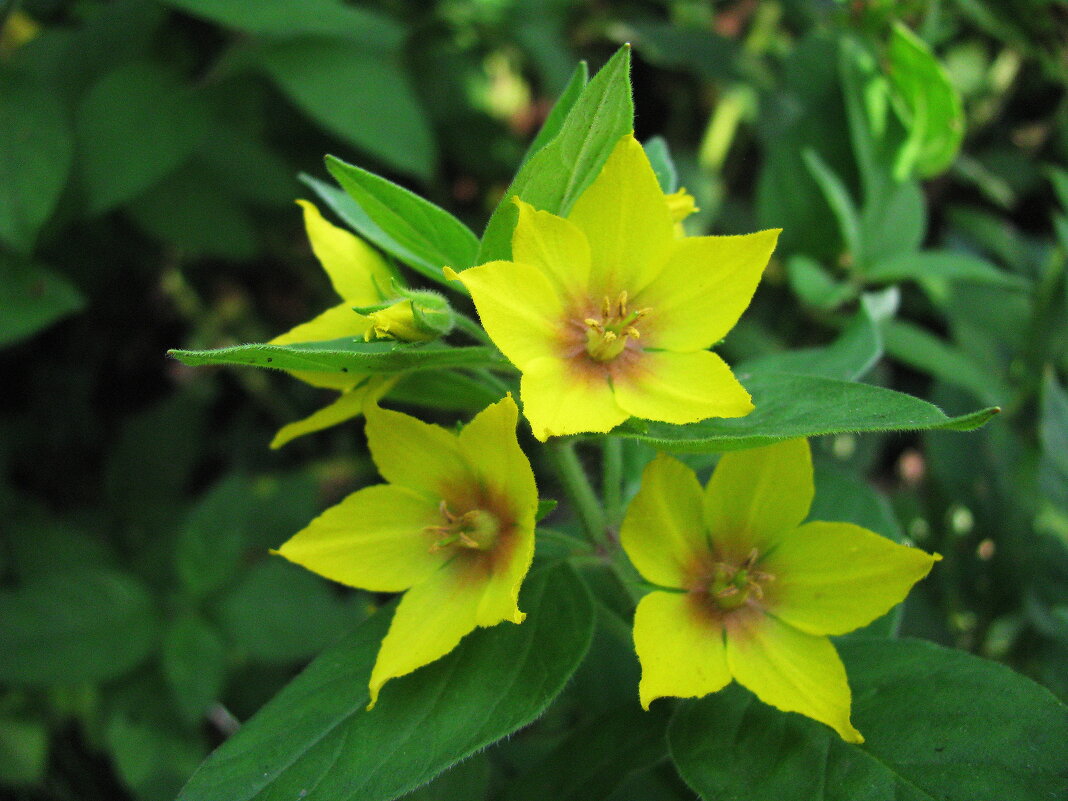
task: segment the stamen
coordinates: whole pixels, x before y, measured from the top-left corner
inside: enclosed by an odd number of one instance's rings
[[[598,361],[605,362],[613,360],[624,351],[628,339],[639,339],[641,335],[636,325],[651,309],[645,308],[632,311],[628,311],[629,293],[624,290],[612,301],[607,295],[602,298],[601,311],[601,319],[590,317],[584,318],[583,323],[586,327],[587,340],[586,349],[589,356]]]

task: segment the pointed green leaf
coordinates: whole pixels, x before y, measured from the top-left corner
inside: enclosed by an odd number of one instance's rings
[[[945,170],[955,159],[964,135],[965,121],[961,98],[945,70],[931,52],[927,44],[901,23],[894,22],[888,50],[888,75],[893,91],[894,106],[908,129],[907,140],[899,152],[895,172],[898,179],[903,180],[914,174],[924,178],[933,176]]]
[[[657,422],[628,421],[611,433],[643,441],[661,450],[676,452],[716,452],[756,447],[787,439],[837,433],[941,429],[967,431],[981,426],[1000,410],[996,406],[956,417],[948,417],[934,405],[909,395],[869,384],[840,381],[821,377],[768,372],[739,377],[752,396],[755,410],[745,417],[730,419],[711,419],[687,425],[675,425]]]
[[[1004,801],[1047,801],[1068,796],[1068,709],[1047,690],[1001,665],[919,640],[855,639],[837,644],[853,689],[853,722],[867,740],[861,745],[847,744],[826,726],[796,714],[783,712],[763,704],[737,685],[698,701],[682,703],[669,729],[669,748],[684,780],[707,801]]]
[[[633,130],[633,105],[630,82],[630,48],[624,45],[585,87],[569,112],[558,136],[527,161],[519,171],[492,215],[484,234],[476,263],[509,258],[511,253],[511,238],[517,217],[517,210],[510,198],[517,196],[541,210],[565,216],[577,198],[593,181],[619,139]]]
[[[508,364],[495,349],[483,346],[453,347],[437,342],[421,344],[390,341],[365,342],[353,339],[341,339],[329,341],[288,345],[250,344],[201,351],[172,350],[167,353],[188,366],[220,365],[253,366],[284,370],[302,370],[339,373],[387,373],[409,370],[448,367],[473,367],[502,366]]]
[[[217,700],[222,689],[225,676],[225,646],[216,629],[204,621],[193,617],[183,617],[173,622],[164,632],[161,658],[163,673],[183,718],[192,723],[202,720],[212,703]]]
[[[523,164],[557,137],[563,126],[569,113],[588,82],[588,67],[586,61],[581,61],[575,68],[569,80],[523,157]]]
[[[443,209],[396,184],[334,157],[326,156],[326,167],[354,202],[360,213],[345,220],[355,226],[358,233],[430,279],[455,289],[458,283],[446,281],[442,271],[445,265],[459,270],[473,265],[478,249],[478,238],[464,224]]]
[[[678,188],[678,173],[667,142],[662,136],[655,136],[643,143],[644,149],[656,176],[661,189],[666,194],[674,193]]]
[[[246,801],[301,797],[310,790],[332,801],[388,801],[421,785],[455,763],[535,719],[563,687],[584,656],[591,636],[594,610],[586,590],[569,566],[560,565],[539,570],[526,580],[519,604],[529,615],[522,625],[506,623],[473,632],[449,655],[387,685],[374,709],[367,711],[369,674],[390,619],[389,610],[380,611],[319,657],[221,747],[197,771],[179,796],[180,801]]]
[[[940,250],[931,250],[922,252],[902,253],[877,262],[864,272],[864,279],[869,282],[876,283],[932,279],[978,283],[1024,292],[1029,286],[1029,282],[1021,276],[1001,270],[986,260],[966,253]]]

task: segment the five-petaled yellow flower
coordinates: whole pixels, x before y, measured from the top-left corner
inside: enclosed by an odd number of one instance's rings
[[[512,241],[513,261],[494,261],[448,276],[460,279],[470,291],[485,330],[508,359],[522,371],[521,394],[525,414],[538,439],[583,432],[606,432],[631,416],[682,424],[710,417],[741,417],[752,410],[751,398],[719,356],[707,350],[730,330],[750,301],[778,238],[777,229],[744,236],[679,237],[674,223],[691,208],[675,208],[661,190],[642,146],[629,134],[619,141],[598,176],[577,200],[565,219],[516,200],[520,212]]]
[[[538,500],[533,472],[515,437],[519,410],[510,395],[481,412],[457,434],[400,413],[368,406],[366,432],[371,457],[388,483],[361,489],[321,515],[278,549],[281,555],[337,582],[377,592],[407,591],[398,606],[370,677],[370,706],[374,706],[383,683],[443,657],[477,626],[492,626],[505,620],[520,624],[525,619],[517,604],[518,593],[533,558],[535,518]]]
[[[848,743],[864,741],[850,721],[851,695],[843,665],[827,635],[845,634],[876,619],[899,603],[940,557],[900,545],[856,525],[837,522],[804,522],[814,494],[811,457],[806,439],[723,455],[704,491],[690,468],[661,454],[644,471],[641,488],[629,508],[621,530],[622,547],[645,579],[664,588],[642,597],[635,614],[634,639],[641,665],[640,700],[645,709],[658,696],[697,697],[720,690],[734,678],[771,706],[800,713],[829,725]]]

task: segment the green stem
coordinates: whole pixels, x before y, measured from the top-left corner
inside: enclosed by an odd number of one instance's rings
[[[478,341],[487,344],[492,344],[492,341],[483,328],[475,321],[465,315],[454,311],[454,316],[456,328]]]
[[[591,543],[598,547],[608,547],[604,511],[575,450],[574,440],[560,440],[549,445],[547,450],[551,457],[569,498],[573,504]]]
[[[614,528],[620,524],[621,520],[623,469],[623,441],[616,437],[606,437],[603,441],[603,466],[602,493],[604,500],[605,515],[607,526]]]

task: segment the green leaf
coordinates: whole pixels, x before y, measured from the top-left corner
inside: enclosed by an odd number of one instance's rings
[[[518,213],[511,197],[517,196],[538,209],[565,216],[577,198],[593,181],[620,138],[633,130],[633,105],[629,75],[630,48],[624,45],[584,88],[568,113],[558,136],[530,158],[520,169],[492,215],[483,236],[476,263],[510,258],[512,234]]]
[[[540,570],[526,579],[519,605],[529,614],[523,625],[504,624],[473,632],[448,656],[386,685],[374,710],[366,710],[369,673],[391,617],[386,609],[376,614],[316,660],[202,765],[181,793],[179,801],[242,801],[299,796],[310,787],[332,801],[388,801],[425,783],[451,765],[535,719],[557,695],[581,661],[589,643],[593,620],[592,604],[583,585],[568,566],[560,565]]]
[[[179,710],[184,718],[191,723],[196,723],[204,717],[210,706],[220,696],[225,676],[225,647],[217,631],[205,622],[193,617],[183,617],[171,624],[164,632],[161,659],[163,674],[173,694]]]
[[[630,773],[651,767],[666,757],[665,731],[667,720],[666,710],[663,706],[646,713],[634,704],[601,715],[575,728],[544,758],[530,766],[525,773],[510,783],[504,801],[582,801],[607,797]]]
[[[0,241],[21,252],[29,252],[32,248],[39,229],[52,212],[66,183],[73,157],[73,139],[65,110],[56,94],[27,76],[6,70],[0,70],[0,166]]]
[[[656,176],[661,189],[666,194],[674,193],[678,188],[678,173],[667,142],[662,136],[655,136],[642,144]]]
[[[0,718],[0,775],[5,785],[24,785],[33,784],[43,779],[46,772],[48,759],[49,731],[42,722],[8,718]]]
[[[81,101],[76,118],[78,162],[88,195],[89,208],[92,213],[101,213],[130,200],[156,183],[191,157],[208,129],[208,119],[203,105],[192,91],[159,66],[147,63],[135,63],[123,66],[104,76],[91,87]]]
[[[768,355],[739,364],[735,371],[739,373],[780,372],[817,376],[855,382],[871,369],[883,353],[882,337],[874,319],[866,304],[862,304],[856,315],[837,339],[826,347],[793,350]]]
[[[749,377],[739,376],[753,398],[755,410],[743,418],[713,419],[686,425],[633,421],[618,427],[612,433],[645,442],[659,449],[672,452],[716,452],[756,447],[787,439],[837,433],[941,429],[963,431],[971,430],[985,424],[1000,409],[992,407],[956,417],[948,417],[934,405],[909,395],[880,387],[819,377],[778,373],[759,373]]]
[[[26,582],[16,589],[0,592],[0,629],[5,633],[0,662],[0,681],[23,685],[38,686],[102,681],[120,676],[140,663],[148,654],[154,644],[156,627],[150,596],[145,588],[131,576],[104,569],[83,569],[43,574]]]
[[[936,250],[915,253],[903,253],[878,262],[864,271],[864,281],[872,283],[886,283],[910,280],[920,281],[930,279],[978,283],[1023,292],[1030,286],[1025,278],[999,269],[988,261],[966,253]]]
[[[12,344],[32,336],[63,318],[81,310],[85,304],[83,296],[67,279],[52,271],[42,267],[9,263],[0,256],[0,346]]]
[[[588,68],[585,61],[581,61],[575,68],[567,84],[561,93],[523,157],[523,164],[557,137],[561,131],[571,109],[581,94],[588,82]]]
[[[860,216],[855,204],[845,184],[839,177],[814,149],[806,149],[802,155],[806,166],[819,187],[836,218],[841,237],[854,264],[863,264],[864,256]]]
[[[357,232],[432,280],[455,289],[458,283],[445,280],[442,270],[445,265],[460,269],[473,265],[478,251],[478,239],[465,225],[448,212],[398,185],[332,156],[327,156],[326,163],[328,170],[352,199],[362,214],[369,223],[356,228]]]
[[[185,521],[176,544],[175,557],[175,570],[186,592],[195,597],[202,597],[223,586],[237,571],[252,513],[253,499],[249,482],[242,475],[231,475],[221,481],[198,500]]]
[[[787,275],[790,286],[796,296],[805,304],[821,310],[834,310],[850,300],[856,295],[857,289],[849,283],[836,281],[833,276],[816,261],[802,254],[797,254],[790,257],[787,263]]]
[[[696,702],[682,703],[669,729],[670,750],[684,780],[707,801],[849,801],[894,799],[909,801],[1046,801],[1068,795],[1068,710],[1045,689],[1003,666],[919,640],[858,639],[838,643],[853,689],[853,722],[866,738],[864,745],[845,744],[830,728],[799,715],[783,713],[756,700],[754,696],[736,685]]]
[[[298,4],[288,0],[258,0],[253,5],[244,0],[164,0],[166,4],[194,15],[228,27],[265,35],[288,38],[300,35],[346,36],[389,51],[400,46],[404,35],[404,28],[388,17],[369,10],[331,0],[302,0]]]
[[[252,217],[236,199],[221,186],[212,172],[194,162],[178,170],[127,205],[126,211],[148,234],[191,254],[216,256],[234,260],[250,260],[257,254],[257,234]]]
[[[267,663],[287,663],[310,658],[343,633],[347,625],[353,623],[363,604],[344,605],[329,583],[304,569],[276,557],[250,568],[239,582],[220,602],[218,617],[229,639],[240,652],[255,661]]]
[[[459,411],[478,411],[501,399],[504,392],[477,379],[452,370],[421,370],[404,376],[389,393],[389,398],[405,403]]]
[[[965,121],[961,99],[944,69],[924,42],[900,22],[894,22],[887,54],[888,62],[888,76],[893,92],[894,107],[908,129],[907,140],[898,155],[895,173],[900,181],[914,174],[925,178],[936,175],[946,169],[955,159],[964,135]]]
[[[242,56],[266,72],[293,102],[328,131],[402,172],[427,179],[434,170],[436,150],[430,126],[401,66],[399,51],[382,52],[379,48],[339,37],[331,38],[314,37],[264,43]]]
[[[242,345],[203,351],[172,350],[167,353],[188,366],[219,365],[254,366],[284,370],[305,370],[340,373],[388,373],[401,371],[447,367],[471,367],[498,366],[507,364],[495,349],[482,346],[452,347],[439,342],[421,343],[400,343],[393,341],[365,341],[352,339],[341,339],[329,341],[282,346],[263,344]]]
[[[864,250],[864,263],[857,267],[865,276],[870,265],[886,258],[915,253],[922,244],[927,230],[927,213],[925,196],[919,184],[913,180],[888,186],[876,199],[867,199],[860,213],[860,229]]]
[[[1041,456],[1039,467],[1040,486],[1043,494],[1062,509],[1068,510],[1068,397],[1051,370],[1045,378],[1042,393],[1040,430]]]
[[[980,402],[993,404],[1007,402],[1012,393],[1000,378],[973,360],[962,350],[915,325],[906,321],[892,320],[882,324],[887,350],[893,357],[900,361],[946,382],[970,391]]]

